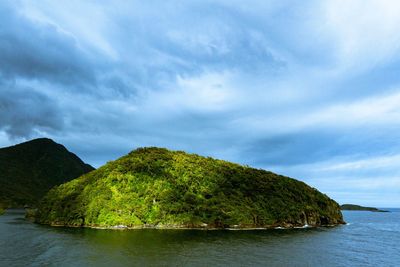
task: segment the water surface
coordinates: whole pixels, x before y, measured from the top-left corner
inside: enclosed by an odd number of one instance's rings
[[[223,231],[189,230],[159,230],[155,229],[135,230],[101,230],[82,228],[51,227],[34,224],[24,219],[24,213],[20,210],[8,210],[5,215],[0,216],[0,266],[228,266],[396,266],[400,266],[400,210],[393,210],[389,213],[378,213],[362,211],[345,211],[344,216],[349,225],[327,228],[283,230]]]

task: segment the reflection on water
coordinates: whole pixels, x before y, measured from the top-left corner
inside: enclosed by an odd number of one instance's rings
[[[400,241],[400,212],[385,213],[357,212],[345,212],[345,218],[351,225],[329,228],[281,230],[224,231],[210,230],[159,230],[155,229],[133,230],[100,230],[84,228],[69,228],[41,226],[26,221],[21,210],[9,210],[5,215],[0,217],[0,266],[170,266],[267,266],[396,266],[400,261],[397,245]]]

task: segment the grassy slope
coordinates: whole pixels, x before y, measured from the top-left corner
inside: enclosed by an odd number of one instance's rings
[[[205,223],[210,227],[223,227],[237,225],[244,227],[269,226],[292,226],[307,223],[314,225],[335,224],[344,222],[338,204],[321,193],[302,182],[266,171],[246,167],[224,161],[181,152],[174,152],[158,148],[143,148],[134,151],[125,156],[79,178],[52,189],[42,201],[35,219],[41,223],[76,226],[100,226],[125,225],[131,227],[145,225],[198,227]]]
[[[0,204],[3,206],[22,206],[26,204],[30,205],[36,203],[52,187],[71,180],[94,169],[83,162],[75,155],[71,153],[64,147],[49,139],[41,138],[13,146],[0,149]]]

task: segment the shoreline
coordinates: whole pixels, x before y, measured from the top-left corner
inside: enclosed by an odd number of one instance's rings
[[[53,227],[78,228],[85,228],[101,230],[144,230],[148,229],[153,230],[184,230],[215,231],[219,230],[232,231],[241,231],[264,230],[283,230],[306,229],[325,228],[329,228],[338,226],[347,225],[347,223],[334,224],[330,225],[310,225],[296,226],[286,227],[277,225],[273,226],[243,227],[199,227],[177,226],[151,226],[147,225],[143,226],[134,226],[129,227],[124,225],[108,226],[86,226],[88,225],[79,226],[59,224],[46,224],[34,222],[41,225]]]

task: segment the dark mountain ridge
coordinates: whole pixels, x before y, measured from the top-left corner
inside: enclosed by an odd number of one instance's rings
[[[26,205],[35,205],[41,197],[54,186],[64,183],[95,169],[91,166],[86,164],[78,157],[74,154],[68,151],[63,145],[59,144],[48,138],[39,138],[9,147],[0,148],[0,206],[7,207],[20,207]]]

